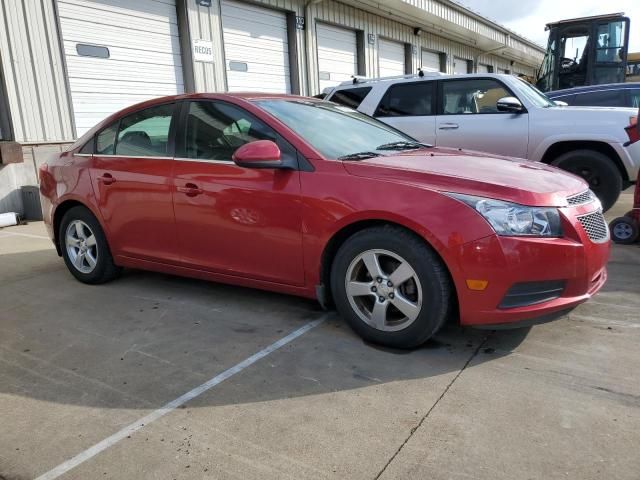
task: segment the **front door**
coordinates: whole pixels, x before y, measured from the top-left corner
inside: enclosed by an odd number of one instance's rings
[[[529,135],[528,113],[511,113],[498,111],[496,104],[500,98],[514,96],[499,80],[488,78],[468,78],[470,79],[441,80],[440,113],[436,120],[436,144],[440,146],[466,149],[522,158],[527,158]]]
[[[256,140],[272,140],[279,144],[283,159],[288,155],[297,165],[295,149],[263,122],[242,108],[226,102],[205,100],[185,102],[183,116],[185,120],[177,138],[177,155],[174,176],[175,187],[174,202],[178,239],[183,263],[189,267],[209,270],[219,273],[293,285],[302,285],[304,281],[302,250],[302,222],[299,174],[298,170],[250,169],[237,166],[232,160],[233,152],[243,144]]]
[[[175,104],[164,104],[139,111],[125,117],[104,129],[97,135],[91,177],[98,205],[110,235],[110,246],[114,255],[122,255],[144,259],[172,262],[177,260],[177,256],[171,182],[173,165],[173,154],[169,139]]]

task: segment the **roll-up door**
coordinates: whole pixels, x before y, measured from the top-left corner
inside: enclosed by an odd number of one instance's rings
[[[58,0],[58,8],[76,129],[79,136],[109,115],[125,107],[153,97],[182,93],[184,89],[175,0],[138,0],[131,2],[124,0]]]
[[[277,93],[291,93],[291,88],[286,14],[280,11],[229,0],[223,0],[221,4],[224,48],[228,91],[259,91]]]
[[[356,31],[321,23],[317,23],[316,28],[318,56],[319,84],[321,91],[325,88],[337,85],[341,82],[348,80],[357,73],[357,48]]]
[[[423,50],[421,54],[421,67],[423,71],[428,72],[440,72],[441,70],[440,54],[438,53]]]
[[[404,75],[405,73],[405,51],[404,44],[380,38],[378,44],[378,74],[380,77]]]

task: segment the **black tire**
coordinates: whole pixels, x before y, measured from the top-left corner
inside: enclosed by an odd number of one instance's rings
[[[61,222],[58,234],[58,240],[63,258],[67,267],[73,276],[78,280],[87,284],[98,284],[110,281],[118,277],[123,269],[115,264],[109,248],[107,240],[99,223],[92,213],[86,208],[79,205],[68,210],[64,215]],[[82,272],[74,265],[67,247],[66,234],[70,224],[77,221],[83,222],[88,228],[88,232],[93,234],[95,238],[95,265],[91,271],[87,272]],[[87,263],[87,268],[90,268]]]
[[[358,232],[344,242],[337,253],[332,265],[331,274],[331,287],[334,301],[339,313],[360,336],[367,341],[390,347],[407,349],[416,347],[424,343],[440,329],[447,319],[452,308],[453,289],[447,269],[435,252],[421,239],[407,230],[390,225],[371,228]],[[346,287],[346,280],[351,264],[362,254],[371,250],[382,250],[390,252],[400,257],[410,265],[419,280],[418,289],[422,290],[422,304],[415,320],[402,329],[395,331],[384,331],[373,327],[361,318],[350,302]],[[358,298],[369,298],[372,304],[376,304],[377,293],[370,297],[355,297]],[[401,296],[396,293],[398,300]]]
[[[621,244],[631,244],[638,240],[640,233],[640,228],[636,220],[626,216],[619,217],[610,222],[609,227],[611,233],[611,237],[614,242]]]
[[[609,210],[616,202],[621,192],[623,184],[622,176],[614,162],[611,158],[599,152],[593,150],[584,149],[571,151],[561,155],[551,162],[552,165],[572,173],[585,179],[589,184],[590,189],[597,195],[601,202],[604,211]]]

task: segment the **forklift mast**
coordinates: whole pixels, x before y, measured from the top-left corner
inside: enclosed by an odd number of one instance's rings
[[[579,86],[624,82],[627,63],[629,31],[630,20],[621,13],[564,20],[547,24],[546,28],[549,32],[549,36],[547,50],[538,74],[536,86],[543,91],[557,90]]]

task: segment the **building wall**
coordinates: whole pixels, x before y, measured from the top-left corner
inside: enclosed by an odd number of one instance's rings
[[[425,30],[421,36],[414,35],[414,27],[332,0],[326,0],[314,3],[301,0],[253,0],[252,3],[286,11],[305,18],[305,30],[296,30],[296,39],[298,48],[297,65],[300,77],[298,88],[303,95],[313,95],[319,93],[317,46],[315,32],[316,22],[323,22],[362,31],[364,35],[364,54],[366,76],[376,76],[378,69],[378,41],[380,37],[413,45],[412,66],[415,73],[420,66],[421,49],[425,49],[445,53],[447,57],[447,73],[453,73],[453,59],[456,57],[472,61],[479,55],[479,63],[493,66],[496,73],[500,69],[517,73],[534,74],[535,67],[517,63],[511,65],[510,61],[497,55],[483,55],[480,50],[445,38]],[[195,0],[185,0],[187,4],[190,39],[211,40],[214,45],[214,63],[194,62],[195,92],[222,91],[226,90],[226,79],[219,0],[213,0],[211,7],[203,7],[196,4]],[[475,32],[503,42],[525,51],[533,52],[533,48],[493,29],[483,23],[464,16],[450,7],[438,10],[440,3],[429,0],[405,0],[422,8],[428,8],[452,21],[463,21],[468,28]],[[369,34],[373,35],[373,43],[369,43]]]
[[[71,140],[74,135],[69,100],[64,72],[64,67],[57,27],[54,4],[52,0],[0,0],[0,60],[5,81],[7,100],[12,122],[15,140],[21,142],[37,141],[41,142]]]

